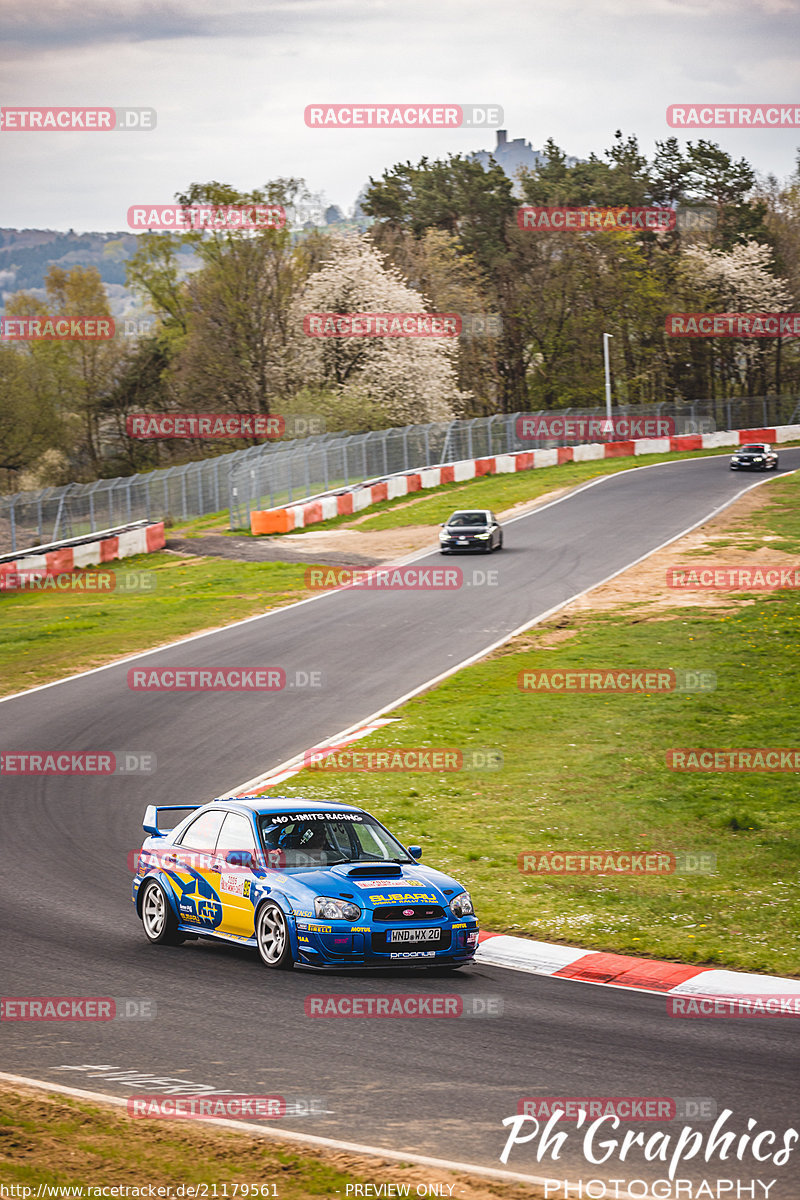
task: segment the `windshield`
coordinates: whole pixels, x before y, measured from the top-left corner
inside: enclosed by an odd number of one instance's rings
[[[740,453],[756,453],[760,454],[764,453],[765,447],[759,444],[760,445],[747,445],[741,448]]]
[[[487,524],[487,516],[485,512],[467,512],[455,514],[451,517],[447,523],[451,527],[469,527]]]
[[[304,867],[327,866],[348,862],[413,862],[401,844],[367,813],[299,813],[264,814],[259,817],[259,829],[269,865],[281,867]]]

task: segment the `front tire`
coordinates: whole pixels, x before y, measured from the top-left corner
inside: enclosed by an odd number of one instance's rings
[[[272,969],[291,969],[293,965],[291,945],[286,917],[279,905],[267,901],[260,908],[256,918],[255,933],[259,955],[263,964]]]
[[[179,945],[184,941],[184,937],[178,930],[178,922],[162,886],[157,880],[150,880],[144,886],[141,908],[141,917],[145,934],[152,944]]]

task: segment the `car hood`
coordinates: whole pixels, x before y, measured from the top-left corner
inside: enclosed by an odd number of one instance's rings
[[[363,910],[384,904],[405,903],[437,903],[446,909],[452,897],[464,890],[463,886],[451,877],[430,867],[403,865],[392,871],[377,864],[344,864],[322,869],[306,869],[278,872],[267,871],[274,888],[295,896],[310,898],[314,896],[340,897],[347,892]]]

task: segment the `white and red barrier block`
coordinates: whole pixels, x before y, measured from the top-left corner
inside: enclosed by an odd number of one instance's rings
[[[464,482],[487,475],[517,472],[550,467],[572,461],[581,462],[623,457],[720,448],[761,441],[776,444],[800,439],[800,424],[767,428],[639,439],[531,450],[467,460],[391,476],[379,482],[368,483],[345,493],[327,495],[286,507],[251,512],[251,533],[259,535],[291,532],[334,517],[363,511],[372,505],[452,482]]]
[[[13,561],[0,563],[0,590],[3,590],[3,577],[24,572],[28,574],[39,572],[49,575],[67,574],[77,570],[140,554],[149,553],[163,549],[165,545],[164,521],[121,531],[118,535],[102,537],[95,541],[85,542],[72,546],[67,545],[42,553],[20,553]]]

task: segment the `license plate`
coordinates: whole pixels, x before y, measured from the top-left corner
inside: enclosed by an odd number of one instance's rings
[[[466,538],[459,538],[458,541],[459,544],[468,544],[468,539]]]
[[[389,941],[393,943],[403,942],[406,943],[415,943],[423,941],[438,940],[439,936],[439,928],[432,928],[396,929],[389,931]]]

